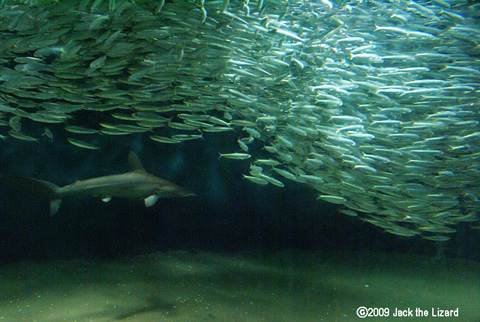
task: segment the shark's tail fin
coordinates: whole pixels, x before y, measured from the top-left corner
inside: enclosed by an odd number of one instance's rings
[[[4,179],[9,181],[18,186],[31,191],[46,198],[50,201],[50,214],[53,215],[57,212],[60,207],[61,203],[61,198],[58,192],[60,187],[52,183],[36,179],[24,177],[2,174],[0,174],[0,179]]]

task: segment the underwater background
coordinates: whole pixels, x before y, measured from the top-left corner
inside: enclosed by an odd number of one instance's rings
[[[316,194],[299,183],[288,183],[285,188],[258,186],[241,178],[241,173],[249,170],[248,165],[237,161],[226,162],[218,159],[218,150],[229,146],[233,149],[236,142],[233,135],[230,141],[214,138],[167,148],[145,147],[140,154],[144,165],[149,172],[179,184],[195,192],[197,197],[185,199],[161,199],[151,208],[146,208],[141,199],[116,198],[106,204],[98,198],[66,198],[57,214],[50,216],[48,201],[10,183],[1,185],[2,219],[2,263],[29,259],[40,260],[47,259],[89,257],[118,257],[172,249],[210,250],[214,251],[275,250],[294,248],[309,250],[336,249],[341,250],[367,250],[465,258],[479,261],[478,234],[470,223],[456,225],[457,233],[450,235],[451,241],[442,243],[416,238],[399,237],[386,234],[379,228],[339,212],[339,206],[316,200]],[[19,173],[64,185],[79,180],[128,171],[126,156],[128,152],[127,147],[117,147],[102,151],[80,151],[67,145],[60,147],[47,139],[40,145],[20,147],[17,142],[5,143],[3,165],[6,173]],[[137,145],[139,140],[133,140],[127,144]]]
[[[422,321],[480,321],[480,200],[480,94],[480,6],[475,1],[113,1],[0,1],[0,320],[13,321],[358,321],[361,307],[383,309],[367,319],[379,321],[403,319],[396,310],[414,311],[408,319]],[[67,196],[56,214],[50,215],[49,197],[11,178],[36,178],[62,187],[78,181],[129,172],[127,156],[135,151],[147,172],[176,184],[197,195],[183,198],[160,198],[155,205],[146,208],[143,198],[116,198],[104,203],[105,196]],[[415,309],[428,310],[428,316],[419,316]]]

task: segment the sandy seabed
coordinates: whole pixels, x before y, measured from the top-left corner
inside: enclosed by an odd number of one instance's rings
[[[278,322],[317,321],[441,321],[480,322],[480,263],[461,260],[439,260],[418,256],[378,253],[307,252],[290,250],[280,252],[248,254],[224,254],[205,252],[174,251],[140,256],[116,261],[94,261],[80,260],[45,262],[23,262],[0,267],[0,321],[16,322],[20,321],[41,322],[74,321],[78,322],[129,321],[223,322],[258,321]],[[372,309],[372,313],[389,308],[389,317],[358,318],[355,310],[362,306]],[[432,310],[458,309],[459,317],[431,317]],[[393,317],[394,309],[413,311],[413,317]],[[429,317],[415,317],[416,308],[428,311]]]

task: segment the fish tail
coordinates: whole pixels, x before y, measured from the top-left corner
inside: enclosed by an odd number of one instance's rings
[[[60,187],[52,183],[32,178],[23,177],[3,174],[0,174],[0,179],[8,180],[9,181],[17,186],[21,187],[45,198],[49,200],[50,204],[50,214],[53,215],[57,212],[60,207],[61,203],[61,194],[59,193]]]

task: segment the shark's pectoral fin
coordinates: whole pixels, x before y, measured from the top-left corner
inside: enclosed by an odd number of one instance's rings
[[[160,197],[156,195],[152,195],[144,199],[145,205],[146,207],[150,207],[154,205],[157,201],[159,198]]]
[[[50,214],[51,216],[55,215],[58,211],[61,205],[62,200],[60,199],[55,199],[50,202]]]
[[[106,197],[101,199],[103,202],[108,202],[113,198],[109,197]]]

